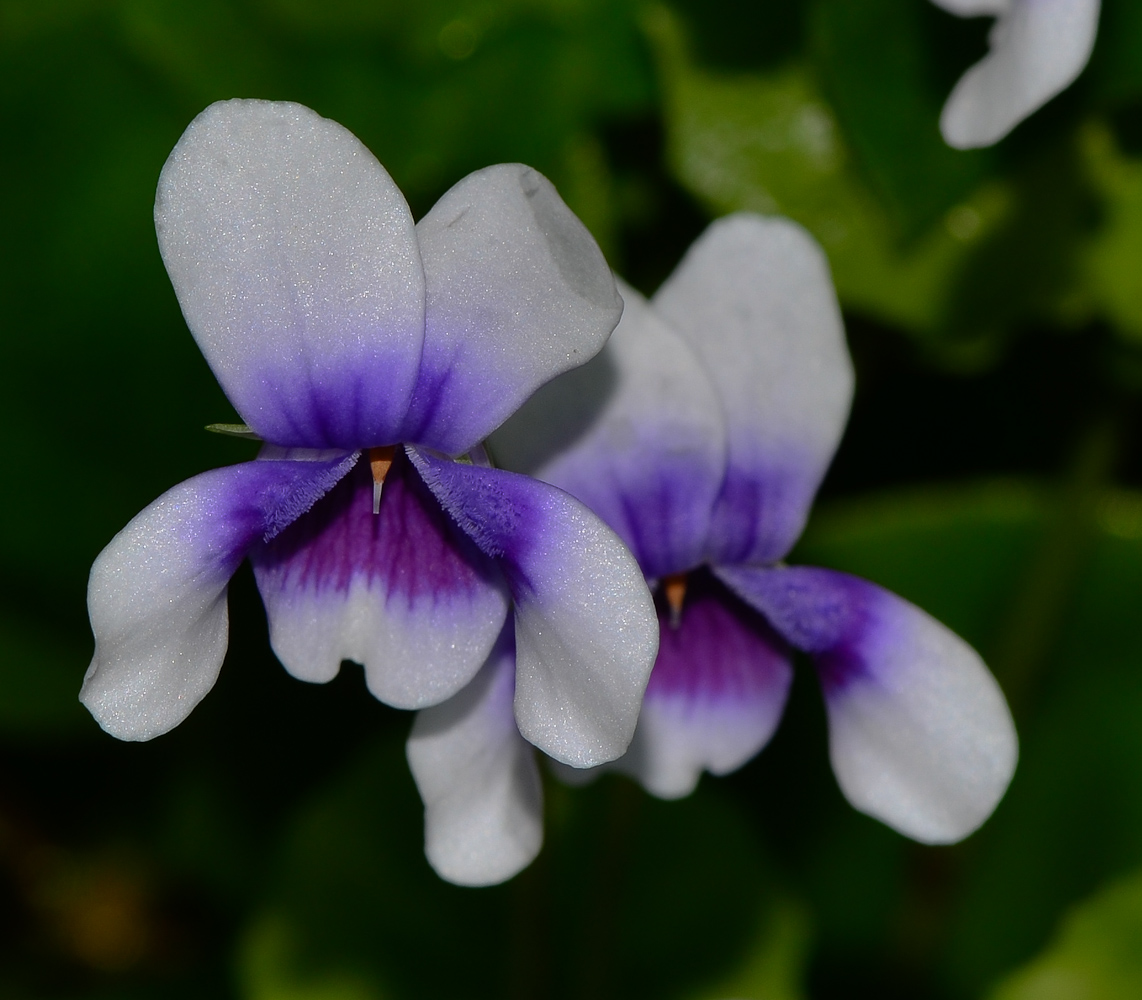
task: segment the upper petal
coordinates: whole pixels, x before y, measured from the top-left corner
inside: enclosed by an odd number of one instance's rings
[[[310,682],[325,682],[336,676],[345,658],[363,664],[369,690],[381,701],[402,708],[419,708],[446,700],[470,681],[487,657],[508,613],[508,597],[500,573],[440,508],[402,452],[398,453],[386,478],[378,515],[373,515],[373,478],[364,460],[305,517],[268,543],[255,545],[250,556],[268,614],[272,648],[291,675]]]
[[[418,370],[424,334],[424,276],[412,217],[401,193],[371,153],[345,128],[298,104],[233,99],[211,105],[192,122],[172,152],[160,176],[155,212],[160,249],[189,327],[221,385],[246,422],[265,439],[286,445],[356,448],[397,442]]]
[[[254,542],[309,506],[350,467],[345,458],[331,462],[254,462],[206,472],[173,488],[137,515],[95,559],[88,586],[88,607],[97,646],[79,697],[106,731],[122,739],[147,740],[168,731],[184,719],[215,682],[225,654],[228,631],[225,589],[234,571]]]
[[[727,470],[712,522],[708,558],[711,563],[772,562],[784,556],[800,534],[813,498],[843,432],[852,395],[853,375],[840,314],[824,254],[804,229],[787,220],[742,213],[714,222],[690,249],[680,265],[652,300],[655,310],[679,332],[705,366],[724,411],[728,445]]]
[[[931,0],[934,4],[952,13],[962,17],[1000,15],[1009,10],[1015,0]]]
[[[758,613],[702,574],[692,578],[679,622],[673,623],[666,609],[660,609],[660,649],[644,700],[637,730],[628,753],[612,765],[638,779],[649,792],[664,798],[678,798],[692,793],[703,770],[719,775],[734,771],[764,748],[779,724],[792,679],[790,650]]]
[[[441,877],[456,884],[478,886],[497,884],[515,875],[534,859],[542,844],[542,790],[533,747],[520,736],[513,713],[515,659],[512,629],[509,625],[476,678],[450,701],[418,713],[407,746],[407,758],[425,807],[425,851],[430,864]]]
[[[580,768],[616,758],[626,750],[635,729],[641,700],[658,648],[658,625],[653,603],[638,564],[614,533],[578,500],[547,484],[507,471],[457,464],[410,448],[410,456],[445,509],[483,550],[496,558],[507,579],[515,607],[516,678],[515,713],[522,736],[556,759]]]
[[[718,574],[747,601],[758,607],[789,642],[813,654],[822,678],[830,726],[830,756],[841,789],[854,806],[911,837],[926,843],[950,843],[969,835],[988,817],[1008,786],[1017,760],[1017,737],[1003,694],[976,652],[955,634],[911,603],[869,582],[838,572],[807,567],[770,569],[724,569]]]
[[[417,226],[427,283],[426,330],[423,361],[404,439],[456,455],[477,444],[522,404],[535,389],[557,375],[581,364],[598,353],[620,318],[622,307],[611,272],[593,238],[543,175],[521,164],[503,164],[474,172],[449,190]]]
[[[652,578],[688,570],[701,562],[706,549],[711,513],[725,474],[726,432],[719,402],[704,369],[685,342],[660,320],[638,292],[620,283],[625,305],[622,320],[598,358],[543,387],[493,435],[490,443],[497,460],[506,467],[531,474],[573,494],[607,522],[632,550],[646,575]]]
[[[1073,82],[1085,66],[1093,49],[1100,8],[1100,0],[1008,0],[1005,10],[955,9],[963,4],[954,5],[944,0],[941,5],[956,13],[997,13],[1001,16],[991,31],[989,54],[965,73],[955,86],[942,111],[940,125],[945,140],[953,147],[965,149],[990,145],[1002,138],[1016,125]]]

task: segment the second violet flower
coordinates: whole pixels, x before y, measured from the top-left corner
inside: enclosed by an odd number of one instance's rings
[[[490,441],[497,459],[566,489],[601,515],[630,547],[658,596],[661,645],[630,752],[614,764],[663,798],[689,794],[703,770],[722,775],[744,764],[768,742],[780,719],[791,683],[793,650],[808,654],[819,674],[828,715],[831,761],[841,789],[852,804],[920,842],[945,843],[963,838],[987,818],[1007,787],[1018,755],[1016,735],[1003,695],[975,651],[923,610],[871,583],[834,570],[785,566],[782,561],[798,538],[847,420],[853,377],[838,308],[823,255],[803,230],[783,220],[740,214],[712,224],[650,303],[626,286],[623,320],[599,358],[542,388]],[[409,759],[426,805],[426,843],[430,860],[446,877],[465,882],[479,873],[480,851],[498,851],[492,831],[530,830],[537,846],[538,796],[532,754],[511,723],[512,662],[509,636],[475,683],[450,702],[420,713],[408,746]]]

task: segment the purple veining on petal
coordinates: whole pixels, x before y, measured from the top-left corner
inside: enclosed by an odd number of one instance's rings
[[[803,531],[819,482],[813,469],[800,468],[797,461],[758,457],[746,467],[731,457],[721,491],[714,507],[706,559],[710,564],[732,565],[746,562],[770,564],[783,559]]]
[[[688,575],[686,599],[678,626],[671,624],[669,607],[659,598],[660,650],[647,688],[646,699],[683,699],[691,701],[751,702],[763,697],[784,701],[791,678],[788,647],[759,613],[734,596],[702,569]]]
[[[845,573],[814,567],[721,567],[716,570],[718,576],[744,600],[762,612],[774,627],[791,645],[813,656],[827,696],[841,691],[855,680],[870,675],[869,662],[864,650],[877,619],[875,607],[885,599],[881,590],[868,582]]]
[[[420,597],[481,590],[498,576],[475,546],[453,526],[402,453],[398,452],[385,482],[379,515],[372,514],[373,482],[367,462],[361,462],[304,518],[253,554],[261,585],[315,591],[329,589],[346,591],[357,576],[369,585],[382,585],[387,601],[402,599],[410,603]]]
[[[639,780],[651,793],[664,798],[679,798],[692,792],[703,771],[726,775],[752,758],[768,743],[780,722],[792,679],[791,650],[759,613],[742,602],[704,569],[688,575],[688,590],[677,627],[673,624],[665,601],[659,600],[661,638],[660,649],[629,752],[614,765]]]
[[[529,473],[568,491],[601,517],[628,545],[648,577],[655,578],[689,570],[705,559],[712,509],[725,477],[726,431],[718,399],[699,361],[680,337],[659,320],[638,292],[621,285],[625,306],[623,318],[604,350],[587,364],[542,387],[494,436],[490,445],[508,468]]]
[[[441,356],[439,352],[429,352],[423,356],[417,382],[404,426],[403,440],[446,452],[450,446],[455,444],[449,432],[458,414],[463,414],[469,401],[453,386],[457,369],[463,362],[463,342],[452,342],[451,355]]]
[[[354,450],[397,443],[404,438],[406,420],[405,399],[387,399],[386,387],[391,374],[408,366],[406,344],[384,344],[378,334],[377,341],[369,350],[356,352],[354,357],[311,358],[307,364],[293,359],[288,367],[271,365],[265,362],[255,365],[236,392],[241,401],[243,418],[265,439],[280,445],[316,448],[341,448]]]

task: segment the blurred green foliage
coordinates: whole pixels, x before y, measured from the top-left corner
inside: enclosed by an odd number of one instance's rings
[[[5,447],[0,570],[0,995],[16,998],[232,997],[253,1000],[371,1000],[447,996],[787,1000],[1081,996],[1114,998],[1136,994],[1142,849],[1142,450],[1142,9],[1132,0],[1104,0],[1097,50],[1081,79],[993,149],[961,154],[942,145],[936,125],[944,95],[986,47],[987,20],[958,20],[923,0],[423,0],[0,0],[0,298],[5,304],[0,425]],[[90,560],[137,510],[179,479],[253,454],[252,444],[202,433],[204,424],[237,419],[188,336],[156,251],[150,207],[160,166],[186,124],[210,101],[237,96],[298,100],[352,128],[392,172],[418,216],[469,169],[517,159],[548,173],[621,271],[650,293],[712,216],[744,208],[793,216],[825,246],[846,312],[859,380],[853,419],[811,525],[793,558],[863,574],[925,607],[981,649],[1010,696],[1022,736],[1022,761],[1009,795],[983,830],[956,848],[920,848],[846,806],[829,772],[824,715],[812,671],[799,670],[789,711],[773,744],[750,765],[679,803],[659,803],[616,776],[575,791],[547,778],[547,846],[536,865],[504,887],[465,891],[439,882],[422,859],[420,807],[400,751],[409,719],[372,702],[355,667],[324,688],[291,681],[269,654],[260,602],[247,571],[232,586],[232,647],[218,687],[181,728],[150,745],[122,745],[101,734],[74,700],[91,649],[83,595]]]
[[[1142,987],[1142,880],[1135,874],[1104,889],[1069,912],[1059,932],[1045,953],[1004,982],[991,996],[996,1000],[1045,1000],[1065,996],[1089,998],[1093,1000],[1124,1000],[1137,996]]]

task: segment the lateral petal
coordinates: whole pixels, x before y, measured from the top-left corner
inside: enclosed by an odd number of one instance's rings
[[[451,522],[402,453],[398,452],[384,484],[379,513],[373,514],[373,482],[368,463],[362,462],[305,518],[268,543],[254,546],[250,556],[269,619],[271,646],[291,675],[310,682],[327,682],[337,674],[345,658],[363,664],[369,689],[380,701],[402,708],[421,708],[446,700],[468,683],[486,659],[507,616],[508,595],[496,567]]]
[[[976,652],[954,633],[911,603],[871,583],[836,571],[807,567],[769,569],[734,568],[718,570],[718,575],[747,601],[763,612],[784,639],[814,656],[824,691],[830,730],[830,755],[840,788],[854,806],[916,840],[932,844],[957,842],[980,826],[992,812],[1011,780],[1018,754],[1016,732],[1002,692]]]
[[[214,470],[195,477],[171,489],[137,515],[98,556],[93,565],[88,586],[88,607],[96,643],[94,656],[83,683],[80,699],[106,731],[123,740],[150,740],[180,723],[214,685],[225,654],[228,636],[226,591],[229,579],[252,545],[283,522],[304,512],[347,471],[355,455],[330,462],[254,462]]]
[[[503,466],[532,475],[569,492],[607,522],[634,553],[646,575],[653,578],[685,571],[700,563],[706,549],[711,513],[725,474],[726,429],[718,399],[701,363],[683,340],[659,319],[639,292],[619,282],[625,305],[622,319],[602,352],[587,364],[540,388],[489,440],[493,453]]]
[[[463,465],[409,447],[409,455],[439,502],[483,551],[496,559],[508,582],[515,608],[516,678],[515,711],[521,735],[555,759],[577,767],[592,766],[622,755],[635,730],[641,699],[658,649],[658,628],[654,605],[639,567],[617,536],[578,500],[547,484],[508,471]]]
[[[189,327],[221,385],[246,422],[265,439],[283,445],[356,448],[397,442],[420,362],[424,331],[424,277],[413,221],[403,196],[375,158],[347,129],[298,104],[235,99],[211,105],[192,122],[172,152],[160,176],[155,211],[160,250]]]
[[[422,365],[404,439],[457,456],[480,442],[545,382],[595,356],[621,317],[622,304],[610,270],[593,238],[543,175],[521,164],[502,164],[474,172],[449,190],[417,226],[427,283],[426,332]]]
[[[934,4],[952,13],[962,17],[985,16],[990,15],[997,16],[1007,12],[1016,0],[931,0]]]
[[[636,733],[628,753],[612,765],[638,779],[650,793],[669,800],[691,794],[704,770],[716,775],[731,773],[757,754],[770,740],[780,721],[792,679],[791,652],[762,616],[712,581],[704,586],[693,578],[678,625],[672,623],[668,612],[660,608],[660,650],[646,693]]]
[[[505,629],[484,666],[470,684],[447,702],[417,714],[405,752],[425,808],[425,851],[430,864],[441,877],[458,885],[481,886],[496,884],[514,876],[537,856],[543,838],[542,789],[533,747],[520,736],[513,714],[515,660],[511,626]]]
[[[943,2],[939,4],[957,14],[996,13],[1000,16],[991,32],[989,54],[967,71],[956,84],[941,113],[940,128],[946,142],[958,150],[991,145],[1004,137],[1019,123],[1072,83],[1085,67],[1094,46],[1100,7],[1100,0],[1009,0],[1005,10],[957,9],[968,5]]]
[[[839,309],[823,252],[801,227],[787,220],[740,213],[714,222],[689,250],[681,263],[651,301],[656,311],[679,332],[705,366],[723,408],[728,444],[727,471],[713,517],[707,560],[712,564],[767,563],[783,558],[802,531],[813,498],[843,433],[852,393],[853,374]]]

